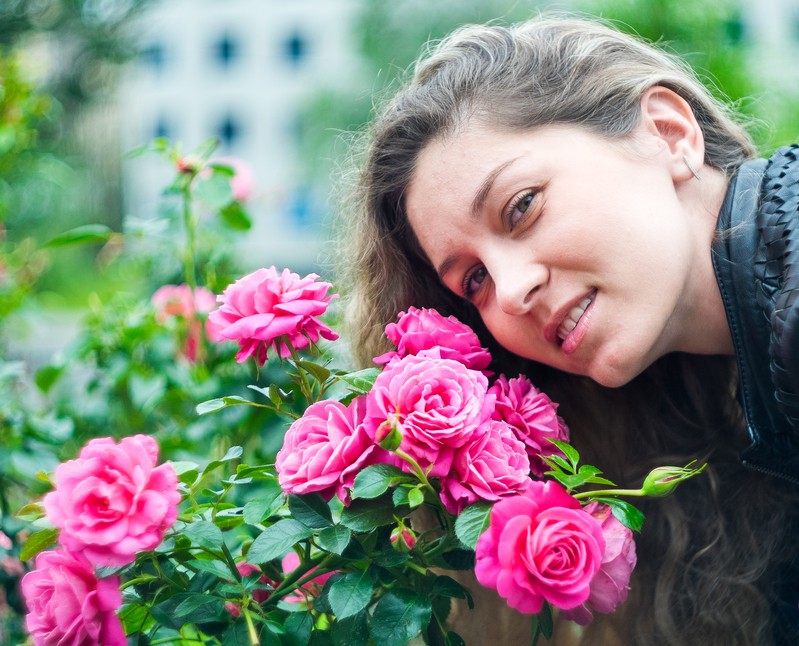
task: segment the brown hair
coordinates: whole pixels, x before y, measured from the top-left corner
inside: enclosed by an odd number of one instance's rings
[[[772,596],[768,583],[786,548],[785,502],[767,477],[742,470],[737,456],[746,439],[740,411],[734,398],[735,369],[731,359],[682,355],[667,355],[626,386],[611,391],[588,380],[523,361],[496,347],[472,307],[443,288],[408,225],[402,201],[421,150],[430,142],[476,120],[511,132],[551,124],[574,124],[606,137],[622,138],[638,124],[641,94],[654,85],[667,86],[685,99],[693,110],[705,137],[705,163],[729,175],[755,151],[750,138],[680,59],[593,20],[543,17],[514,26],[468,26],[453,33],[418,62],[411,81],[382,108],[364,139],[351,201],[343,206],[348,244],[342,246],[342,280],[349,296],[347,322],[351,327],[354,353],[364,365],[385,348],[384,325],[409,306],[433,307],[473,325],[492,350],[498,372],[525,371],[562,406],[560,411],[572,427],[572,440],[587,458],[620,484],[637,485],[651,466],[700,458],[711,462],[707,474],[685,485],[674,497],[644,505],[650,516],[638,542],[639,558],[628,602],[620,613],[597,621],[581,635],[584,643],[609,643],[611,634],[625,644],[762,644],[770,642]]]

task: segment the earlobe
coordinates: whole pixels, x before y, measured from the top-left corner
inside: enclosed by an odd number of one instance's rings
[[[641,99],[641,109],[642,125],[648,132],[662,141],[665,146],[674,182],[688,181],[700,175],[704,160],[704,137],[702,131],[690,106],[685,99],[672,90],[662,86],[653,86],[644,93]]]

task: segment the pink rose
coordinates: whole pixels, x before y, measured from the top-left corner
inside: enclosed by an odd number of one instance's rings
[[[241,202],[247,201],[252,194],[255,186],[254,174],[250,165],[243,160],[232,157],[222,157],[211,160],[211,164],[218,164],[229,167],[235,174],[229,179],[234,200]]]
[[[246,577],[252,574],[261,572],[260,567],[244,562],[237,563],[237,570],[242,577]],[[253,600],[260,604],[266,601],[274,590],[262,589],[255,589],[252,593]],[[278,585],[263,573],[258,580],[259,583],[269,586],[274,589]]]
[[[47,516],[55,526],[61,529],[60,541],[68,550],[81,551],[94,565],[117,566],[134,561],[138,552],[152,549],[159,545],[165,531],[175,522],[180,495],[177,490],[177,478],[171,463],[156,467],[159,448],[153,439],[143,434],[124,438],[117,445],[112,438],[93,439],[82,449],[78,458],[59,465],[55,472],[55,490],[44,497],[44,505]]]
[[[389,429],[395,427],[403,437],[399,448],[416,460],[432,476],[445,476],[450,470],[456,450],[471,442],[480,425],[489,418],[494,402],[493,396],[487,395],[487,378],[478,371],[468,369],[461,362],[435,357],[431,350],[418,356],[410,355],[392,361],[377,378],[367,397],[366,417],[363,424],[371,438],[384,437]],[[402,468],[410,472],[411,466],[403,462]]]
[[[338,295],[326,295],[331,283],[316,281],[318,275],[310,274],[303,278],[285,268],[279,276],[273,265],[269,268],[263,268],[241,278],[227,288],[217,299],[221,306],[209,314],[209,320],[215,329],[219,338],[238,341],[241,348],[236,357],[240,363],[253,355],[260,366],[266,362],[268,348],[273,347],[282,358],[291,357],[291,352],[285,343],[289,343],[297,350],[319,341],[320,336],[329,340],[335,340],[339,336],[318,319],[326,310],[330,301]]]
[[[308,596],[315,597],[320,593],[325,583],[336,572],[329,572],[320,575],[303,584],[297,591],[284,597],[283,600],[290,603],[296,603],[304,601]],[[285,575],[291,574],[300,564],[300,557],[294,552],[289,552],[282,560],[282,568]],[[312,568],[308,574],[312,573],[317,568]]]
[[[605,542],[600,523],[556,482],[532,481],[523,494],[504,498],[495,504],[491,512],[489,527],[477,541],[475,573],[477,580],[484,586],[496,589],[512,608],[531,614],[539,612],[545,600],[558,608],[568,610],[576,607],[588,600],[592,580],[600,568]]]
[[[328,500],[336,493],[344,503],[350,500],[346,489],[352,487],[355,476],[364,467],[377,462],[390,462],[394,460],[369,437],[361,424],[365,410],[365,397],[358,397],[347,406],[339,402],[326,400],[312,404],[299,419],[294,422],[286,433],[283,445],[277,455],[275,465],[281,487],[288,493],[300,494],[318,492]]]
[[[425,350],[439,348],[442,358],[455,360],[474,370],[483,370],[491,363],[491,356],[487,349],[482,347],[478,337],[472,329],[453,316],[444,317],[434,309],[419,309],[411,306],[407,312],[399,313],[397,322],[388,324],[385,330],[387,336],[398,349],[374,358],[375,363],[382,365],[386,364],[396,357],[415,355]]]
[[[612,514],[610,507],[594,502],[583,508],[598,520],[601,526],[605,541],[605,548],[600,569],[591,582],[589,598],[586,602],[561,614],[565,618],[570,619],[582,625],[586,625],[592,621],[593,617],[592,611],[607,614],[612,612],[627,599],[630,578],[637,561],[635,546],[631,530],[620,523]]]
[[[525,443],[530,460],[531,471],[540,477],[548,468],[540,458],[541,455],[561,454],[556,446],[547,440],[551,439],[569,442],[569,432],[565,423],[557,413],[557,404],[553,403],[547,395],[537,389],[525,375],[508,380],[504,375],[500,375],[488,391],[496,396],[496,404],[492,418],[507,422],[515,431],[517,436]]]
[[[188,322],[185,341],[182,348],[182,354],[191,362],[196,361],[198,349],[202,342],[201,336],[204,329],[206,339],[216,343],[221,340],[218,336],[215,327],[206,320],[203,326],[197,315],[205,315],[215,308],[216,296],[209,290],[203,287],[196,287],[193,295],[190,287],[185,284],[181,285],[165,285],[159,288],[151,297],[151,301],[156,310],[156,320],[162,324],[172,318],[178,318]]]
[[[496,501],[503,497],[522,492],[529,483],[529,461],[524,445],[505,422],[490,420],[481,427],[481,431],[474,441],[466,445],[456,452],[451,473],[441,480],[441,498],[447,510],[453,514],[458,514],[467,506],[479,500]]]
[[[36,646],[71,644],[85,646],[125,646],[126,640],[120,620],[115,613],[122,601],[119,576],[97,579],[93,567],[84,556],[60,550],[40,552],[35,561],[35,569],[24,576],[21,582],[21,588],[29,611],[26,617],[26,626]]]

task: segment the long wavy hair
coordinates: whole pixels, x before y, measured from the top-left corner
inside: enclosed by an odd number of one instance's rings
[[[650,467],[699,459],[709,463],[706,473],[683,486],[674,496],[643,505],[648,519],[637,543],[639,557],[627,604],[613,616],[597,618],[589,628],[568,636],[585,644],[769,644],[774,638],[777,574],[792,555],[789,515],[793,499],[781,484],[742,468],[737,457],[747,440],[741,412],[735,400],[736,367],[730,358],[674,354],[662,358],[629,384],[615,390],[515,357],[494,343],[472,306],[444,289],[406,221],[404,197],[420,152],[430,142],[475,121],[512,132],[553,124],[573,124],[608,138],[625,138],[639,123],[641,95],[656,84],[672,89],[689,103],[705,136],[705,163],[730,176],[755,150],[750,138],[725,105],[713,97],[686,64],[678,58],[594,20],[542,16],[514,26],[470,26],[459,29],[418,60],[411,78],[380,110],[357,150],[349,197],[341,203],[340,280],[348,297],[346,318],[355,355],[364,366],[386,348],[383,327],[410,305],[436,308],[472,324],[493,352],[496,370],[510,375],[523,370],[560,405],[560,412],[571,427],[572,441],[585,457],[621,485],[637,486]]]

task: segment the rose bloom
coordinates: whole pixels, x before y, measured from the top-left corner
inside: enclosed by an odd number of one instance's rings
[[[310,274],[303,278],[285,268],[280,275],[274,266],[260,269],[241,278],[227,287],[217,300],[222,305],[208,316],[218,338],[238,341],[240,349],[235,358],[241,363],[253,355],[260,366],[266,362],[268,348],[272,346],[281,357],[286,358],[292,356],[286,341],[296,349],[306,348],[310,343],[317,343],[320,337],[333,341],[339,336],[318,319],[326,310],[330,301],[338,295],[326,295],[331,283],[317,281],[318,275]]]
[[[177,490],[177,477],[171,463],[156,467],[159,448],[153,439],[143,434],[124,438],[117,445],[112,438],[93,438],[81,451],[78,458],[59,465],[55,472],[55,490],[44,497],[44,505],[47,516],[56,527],[60,528],[60,542],[69,550],[82,551],[93,565],[115,566],[128,564],[134,560],[138,552],[152,549],[159,545],[165,531],[175,522],[180,495]]]
[[[561,614],[565,618],[570,619],[582,625],[586,625],[592,621],[593,617],[592,611],[606,614],[611,613],[626,600],[629,588],[629,581],[637,560],[632,531],[617,520],[613,515],[609,506],[594,502],[583,508],[600,523],[605,540],[605,549],[599,571],[591,582],[589,598],[586,602]]]
[[[493,418],[507,422],[515,431],[516,435],[525,443],[530,460],[531,471],[540,477],[548,468],[539,456],[544,455],[561,454],[558,448],[547,440],[552,439],[568,442],[569,438],[568,428],[562,418],[557,415],[557,405],[544,393],[538,390],[525,375],[509,379],[501,374],[488,390],[497,397]]]
[[[230,167],[234,174],[230,179],[232,194],[234,200],[241,202],[247,201],[254,191],[255,185],[254,173],[251,166],[243,160],[235,157],[222,157],[211,160],[211,164],[218,164]]]
[[[384,328],[386,335],[398,349],[374,358],[375,363],[383,366],[395,358],[418,354],[423,351],[439,347],[442,358],[455,360],[474,370],[483,370],[491,363],[491,356],[487,349],[482,347],[478,337],[472,329],[453,316],[445,317],[433,309],[420,309],[411,306],[407,312],[400,312],[397,323],[391,323]]]
[[[487,378],[480,372],[466,368],[461,362],[438,357],[435,351],[426,351],[417,356],[411,355],[391,361],[377,378],[367,397],[366,417],[363,424],[369,436],[379,441],[394,427],[402,434],[400,449],[411,456],[431,477],[444,476],[449,473],[456,451],[471,441],[482,423],[488,419],[493,408],[495,398],[487,394]],[[402,468],[411,472],[411,466],[403,461]]]
[[[277,454],[275,465],[279,482],[285,492],[299,494],[318,492],[328,500],[336,493],[343,502],[349,502],[348,488],[352,487],[355,476],[363,467],[380,462],[392,462],[396,460],[381,448],[368,436],[361,423],[365,412],[365,397],[358,397],[347,406],[337,401],[325,400],[312,404],[299,419],[295,420],[285,435],[283,446]]]
[[[159,288],[151,297],[151,301],[156,311],[156,320],[162,324],[172,318],[181,318],[189,323],[185,341],[181,353],[191,362],[196,361],[198,349],[201,344],[201,338],[203,329],[207,339],[213,342],[217,342],[221,340],[218,336],[215,327],[206,320],[204,325],[197,319],[197,315],[205,315],[214,309],[216,302],[216,297],[211,291],[201,286],[195,288],[193,295],[190,285],[165,285]]]
[[[38,553],[35,562],[35,569],[24,576],[21,582],[21,588],[29,611],[25,618],[26,626],[36,646],[68,645],[93,646],[123,646],[127,643],[121,623],[115,612],[122,604],[119,576],[97,579],[94,568],[84,556],[59,550]]]
[[[467,506],[479,500],[484,500],[494,502],[506,496],[522,492],[530,482],[529,473],[529,459],[526,453],[524,444],[516,437],[511,429],[506,423],[490,419],[481,429],[476,439],[456,452],[451,473],[441,480],[441,498],[446,509],[453,514],[458,514]]]
[[[561,610],[572,609],[585,602],[590,594],[592,581],[600,568],[606,542],[599,522],[556,482],[532,481],[524,493],[502,499],[492,507],[489,527],[477,541],[475,573],[477,580],[484,586],[496,589],[512,608],[524,613],[534,614],[540,611],[545,600]]]
[[[316,597],[322,589],[325,583],[335,572],[329,572],[320,575],[303,584],[297,591],[284,597],[283,601],[291,603],[298,603],[303,601],[309,596]],[[282,568],[285,575],[291,574],[300,564],[300,557],[293,551],[287,554],[282,560]],[[311,573],[317,568],[312,568],[309,573]]]

